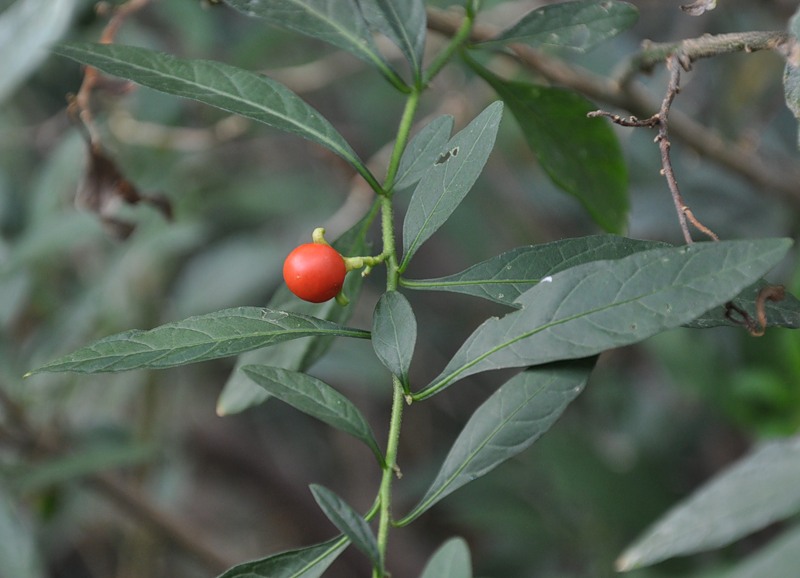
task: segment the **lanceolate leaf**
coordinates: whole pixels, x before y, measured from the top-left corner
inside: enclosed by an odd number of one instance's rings
[[[369,179],[369,172],[347,142],[323,116],[283,85],[265,76],[223,63],[205,60],[188,60],[138,47],[110,44],[76,43],[57,45],[55,52],[113,75],[122,77],[159,91],[199,101],[303,137],[328,148],[346,160],[361,174]]]
[[[466,127],[450,140],[421,178],[414,192],[404,221],[403,234],[404,253],[401,268],[405,268],[419,247],[440,227],[445,223],[475,183],[483,168],[493,147],[502,114],[503,103],[498,101],[490,105]]]
[[[394,188],[399,190],[407,188],[418,182],[423,175],[435,162],[445,149],[453,128],[454,118],[448,114],[438,117],[423,128],[408,144],[401,158]]]
[[[393,81],[402,83],[383,58],[374,43],[367,23],[356,0],[224,0],[227,4],[249,16],[262,18],[274,25],[320,39],[352,53],[362,59],[375,65]]]
[[[528,369],[507,382],[476,410],[455,442],[436,477],[420,502],[400,523],[407,524],[458,488],[486,474],[505,461],[525,450],[550,428],[567,406],[583,389],[594,364],[594,359],[550,365]]]
[[[457,292],[487,299],[512,306],[519,296],[547,276],[583,263],[606,259],[618,259],[644,250],[669,246],[661,242],[638,240],[612,235],[596,235],[516,248],[472,266],[461,272],[444,277],[420,280],[401,279],[403,287],[414,289]]]
[[[7,478],[10,487],[16,491],[31,493],[59,484],[80,478],[100,471],[141,465],[158,458],[158,449],[154,445],[134,444],[130,442],[108,441],[101,442],[97,441],[85,447],[74,448],[67,454],[46,460],[11,471]]]
[[[461,538],[452,538],[443,544],[434,554],[426,565],[420,578],[472,578],[472,571],[470,554],[468,546],[465,540]]]
[[[41,578],[47,575],[43,562],[45,558],[37,546],[37,528],[18,494],[7,491],[3,484],[0,484],[0,575],[15,578]]]
[[[800,438],[794,437],[765,445],[718,475],[685,501],[669,512],[623,553],[617,563],[618,570],[627,570],[652,564],[670,557],[703,551],[728,544],[773,522],[790,517],[800,511],[800,446]]]
[[[255,307],[240,307],[192,317],[145,331],[139,330],[128,331],[104,338],[61,358],[54,360],[30,373],[68,371],[86,373],[112,372],[143,368],[165,368],[229,356],[306,336],[338,336],[369,338],[369,332],[344,327],[334,323],[304,315]]]
[[[481,45],[492,45],[514,43],[526,43],[537,47],[546,46],[564,47],[581,52],[586,52],[602,42],[619,34],[634,25],[638,17],[638,9],[630,3],[611,0],[599,2],[595,0],[580,0],[544,6],[529,13],[513,26]]]
[[[369,526],[363,518],[352,508],[338,496],[329,490],[319,485],[312,485],[311,490],[318,504],[325,514],[344,535],[350,539],[351,543],[368,556],[374,567],[382,570],[382,563],[376,539]]]
[[[3,72],[0,82],[0,103],[13,92],[28,75],[32,74],[47,55],[47,49],[63,35],[69,27],[76,4],[76,0],[18,0],[12,3],[4,3],[5,10],[0,13],[0,68]]]
[[[333,388],[318,379],[303,373],[274,367],[255,365],[242,366],[242,371],[271,395],[299,410],[333,427],[341,430],[364,442],[373,452],[382,464],[383,457],[369,425],[358,409],[348,399]]]
[[[579,200],[597,224],[608,232],[619,233],[624,230],[629,206],[627,191],[628,182],[627,171],[621,149],[611,126],[598,118],[587,118],[587,113],[597,108],[578,94],[568,90],[505,80],[496,76],[473,61],[468,60],[476,71],[494,88],[516,118],[528,144],[551,179],[556,185]]]
[[[326,352],[333,340],[333,336],[314,336],[281,343],[271,347],[247,352],[240,356],[217,402],[216,412],[220,415],[230,415],[244,410],[265,401],[269,394],[262,388],[257,386],[238,369],[244,365],[255,364],[274,366],[300,371],[307,368]],[[359,275],[348,275],[345,280],[344,291],[350,299],[350,304],[344,307],[333,301],[320,304],[312,304],[298,299],[283,285],[269,302],[268,308],[309,315],[340,324],[346,323],[351,316],[363,284],[363,277]],[[371,221],[371,213],[331,244],[343,255],[360,255],[369,254],[369,247],[365,240]]]
[[[327,542],[301,549],[284,552],[260,560],[243,563],[224,572],[219,578],[319,578],[349,544],[349,540],[345,537],[338,537]]]
[[[408,372],[413,354],[417,335],[417,326],[413,311],[407,299],[400,293],[396,291],[391,291],[383,294],[376,306],[373,317],[372,340],[373,347],[377,356],[387,369],[401,380],[404,384],[408,384]]]
[[[388,37],[399,47],[411,67],[415,80],[420,78],[421,74],[426,34],[426,12],[423,0],[406,0],[399,2],[395,0],[358,0],[368,22],[376,29]]]
[[[457,292],[491,300],[502,304],[517,307],[515,302],[520,295],[548,276],[583,263],[607,259],[617,259],[646,250],[671,246],[662,242],[632,239],[611,235],[597,235],[516,248],[472,266],[461,272],[444,277],[419,280],[401,279],[402,286],[410,289]],[[784,299],[776,302],[766,301],[764,309],[768,326],[792,328],[800,328],[800,300],[787,292]],[[717,306],[686,325],[691,327],[706,328],[724,325],[741,325],[727,316],[725,306]],[[755,304],[759,291],[768,284],[762,280],[741,292],[733,301],[734,306],[746,311],[752,319],[757,319]]]
[[[713,307],[725,303],[758,279],[784,256],[791,244],[789,239],[768,239],[694,244],[687,247],[659,249],[637,253],[618,260],[586,263],[556,274],[522,294],[516,302],[522,308],[501,318],[490,318],[472,334],[457,352],[439,376],[424,390],[414,395],[415,400],[425,398],[469,375],[487,370],[534,365],[558,360],[587,357],[609,349],[637,342],[664,330],[690,322]]]

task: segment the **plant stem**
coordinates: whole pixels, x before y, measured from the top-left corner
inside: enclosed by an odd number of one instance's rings
[[[399,379],[393,376],[392,380],[393,388],[393,396],[390,426],[385,458],[385,463],[379,493],[380,505],[378,533],[377,537],[379,550],[384,568],[389,531],[391,523],[391,499],[392,483],[395,475],[399,475],[399,470],[397,466],[397,457],[403,412],[405,400],[403,387]],[[373,572],[373,578],[385,578],[376,567]]]
[[[395,291],[398,285],[399,273],[393,218],[392,188],[399,168],[400,160],[407,144],[413,122],[419,103],[422,87],[415,86],[409,94],[398,126],[397,135],[387,171],[387,175],[380,198],[382,240],[383,248],[382,255],[386,255],[387,274],[386,291]],[[382,568],[373,568],[373,578],[385,578],[385,562],[389,532],[392,520],[391,513],[391,493],[394,476],[398,475],[397,457],[401,428],[405,390],[397,376],[392,376],[393,398],[387,444],[380,487],[378,496],[379,514],[377,539]]]
[[[397,290],[399,274],[399,269],[395,242],[393,220],[393,211],[392,200],[390,196],[385,196],[381,198],[382,218],[383,252],[386,256],[387,268],[387,272],[386,291],[392,291]]]
[[[467,10],[465,16],[446,47],[443,51],[436,56],[427,69],[423,81],[423,86],[427,86],[432,80],[452,57],[455,52],[468,40],[471,34],[474,22],[474,10]]]
[[[421,90],[415,87],[408,96],[398,129],[397,135],[387,171],[387,176],[384,184],[384,188],[387,192],[392,190],[399,166],[401,158],[406,146],[415,114],[417,110],[421,94]]]
[[[421,94],[425,88],[469,37],[474,20],[474,6],[470,5],[465,18],[459,29],[443,51],[434,60],[426,71],[423,81],[410,89],[400,121],[384,184],[380,193],[381,217],[383,249],[382,255],[386,255],[387,269],[386,291],[396,291],[399,280],[399,270],[394,231],[392,195],[392,190],[402,156],[408,142],[412,124],[418,107]],[[377,539],[382,565],[384,569],[389,531],[392,523],[391,510],[391,495],[394,476],[400,476],[397,464],[397,455],[401,430],[402,415],[406,398],[406,391],[402,383],[396,376],[392,376],[393,397],[385,460],[379,492],[379,514]],[[373,568],[373,578],[385,578],[385,571],[380,568]]]

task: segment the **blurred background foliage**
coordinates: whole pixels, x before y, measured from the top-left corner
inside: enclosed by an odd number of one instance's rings
[[[190,527],[192,535],[232,563],[329,538],[335,531],[319,512],[306,485],[321,482],[361,509],[368,507],[379,477],[368,451],[281,404],[271,403],[223,419],[214,413],[216,399],[233,365],[229,360],[164,371],[91,376],[39,375],[23,381],[22,374],[46,360],[109,333],[154,325],[230,306],[265,304],[279,285],[282,258],[316,226],[327,226],[331,239],[361,217],[371,198],[341,161],[314,145],[197,104],[109,81],[94,104],[104,143],[127,177],[143,191],[163,192],[175,206],[173,223],[146,205],[130,211],[137,230],[125,242],[111,239],[94,216],[74,209],[73,199],[84,169],[85,144],[65,113],[65,95],[78,89],[82,70],[66,59],[15,54],[20,26],[0,26],[0,52],[25,62],[24,74],[1,90],[0,140],[0,392],[0,576],[72,578],[214,575],[213,563],[180,547],[102,484],[107,471],[144,497],[156,513]],[[740,329],[678,330],[603,356],[586,392],[534,448],[448,499],[410,527],[393,532],[389,562],[398,576],[416,576],[430,553],[451,534],[468,538],[477,576],[595,578],[612,575],[613,559],[650,521],[761,439],[797,432],[800,421],[800,335],[781,329],[755,340]],[[403,100],[367,66],[326,46],[196,0],[158,0],[126,22],[116,41],[146,46],[189,57],[215,59],[266,72],[291,87],[327,116],[362,156],[379,162],[399,118]],[[409,277],[446,275],[515,246],[599,232],[576,201],[553,189],[509,116],[479,184],[448,223],[419,253]],[[757,154],[796,160],[797,124],[783,103],[782,59],[774,53],[733,54],[697,63],[675,105],[730,140],[746,143]],[[796,236],[800,204],[756,188],[677,143],[673,147],[674,170],[694,213],[723,238]],[[637,26],[585,56],[558,55],[600,74],[610,74],[647,39],[666,41],[719,32],[785,28],[794,2],[727,0],[699,19],[680,12],[680,1],[640,0]],[[470,413],[503,376],[478,376],[407,413],[400,458],[405,477],[397,486],[399,509],[412,505]],[[630,237],[682,242],[651,131],[619,130],[631,176]],[[463,296],[409,292],[421,326],[412,379],[431,378],[472,328],[500,308]],[[367,343],[338,342],[311,372],[347,392],[382,433],[390,401],[389,382]],[[452,65],[439,77],[423,101],[423,116],[450,113],[462,125],[494,98],[489,88],[463,66]],[[720,577],[731,564],[759,546],[775,529],[713,553],[672,561],[630,575],[638,577]],[[69,20],[45,25],[46,9],[34,16],[43,43],[62,38],[97,40],[105,23],[90,0],[65,1]],[[500,24],[543,3],[486,1],[481,21]],[[379,271],[367,284],[352,325],[366,327],[383,286]],[[367,570],[357,555],[344,555],[329,576],[364,575]],[[792,261],[774,275],[797,293],[800,273]],[[666,76],[659,70],[643,80],[661,95]],[[7,19],[24,1],[3,0],[0,19]],[[428,47],[444,41],[434,33]]]

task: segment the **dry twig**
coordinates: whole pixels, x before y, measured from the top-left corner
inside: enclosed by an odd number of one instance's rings
[[[169,514],[152,502],[143,492],[109,472],[96,472],[86,476],[84,481],[102,495],[108,498],[149,529],[201,563],[213,572],[221,572],[235,564],[203,541],[195,530]],[[30,421],[24,408],[8,395],[0,384],[0,416],[6,415],[5,423],[0,422],[0,438],[23,454],[54,457],[63,455],[66,450],[61,441],[53,436],[45,436]]]
[[[671,143],[669,139],[669,116],[673,101],[680,90],[680,70],[687,65],[680,54],[672,54],[667,59],[667,68],[670,73],[670,78],[666,93],[658,112],[649,118],[642,120],[632,117],[625,119],[605,111],[600,110],[589,113],[589,117],[608,117],[614,122],[623,126],[632,127],[644,127],[651,128],[658,127],[658,134],[655,139],[659,146],[662,162],[661,172],[666,178],[678,216],[680,226],[686,243],[691,244],[693,240],[687,223],[690,223],[713,240],[719,240],[717,235],[697,219],[685,202],[679,188],[674,172],[670,155]]]
[[[747,147],[732,143],[680,111],[672,110],[670,116],[670,133],[701,155],[748,181],[760,191],[773,196],[800,208],[800,170],[795,163],[764,159]],[[524,66],[536,72],[550,82],[572,89],[599,103],[625,110],[630,114],[644,118],[660,108],[659,101],[640,83],[630,78],[618,80],[609,79],[522,45],[513,45],[509,47],[514,58]],[[729,52],[735,49],[747,51],[781,47],[782,33],[763,33],[762,42],[756,43],[752,37],[746,42],[732,42],[731,38],[723,36],[725,47],[721,43],[715,48]],[[428,8],[428,28],[448,36],[454,34],[461,22],[462,16],[455,12]],[[490,39],[499,32],[496,28],[484,25],[476,25],[470,40],[477,42]],[[692,39],[681,42],[683,50],[701,57],[701,50],[693,51]],[[701,45],[712,48],[717,37],[705,36]],[[702,56],[707,56],[705,47]]]

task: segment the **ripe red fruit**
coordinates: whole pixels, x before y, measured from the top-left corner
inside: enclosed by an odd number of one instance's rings
[[[334,249],[328,245],[320,243],[308,243],[296,247],[287,257],[284,263],[283,272],[284,279],[289,289],[298,297],[309,302],[320,303],[335,297],[341,290],[346,274],[346,267],[343,257]]]

